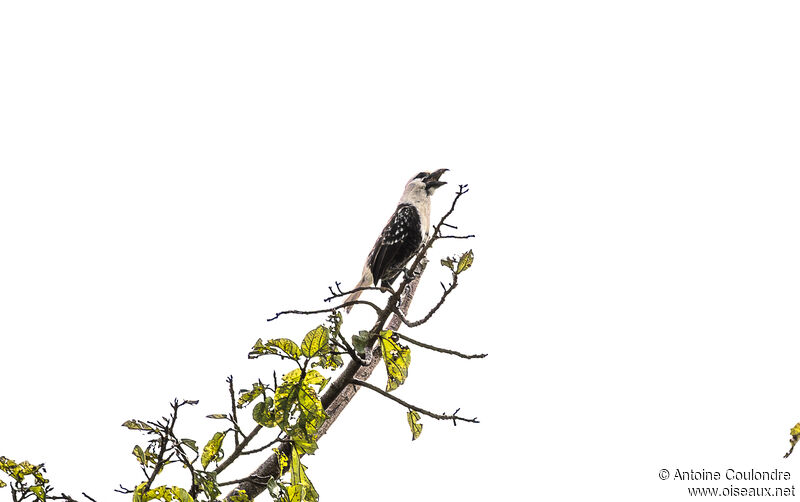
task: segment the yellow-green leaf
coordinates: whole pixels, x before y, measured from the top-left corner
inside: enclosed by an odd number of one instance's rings
[[[290,502],[304,502],[307,498],[307,487],[303,485],[292,485],[287,488],[288,500]]]
[[[407,377],[410,364],[410,349],[397,343],[393,338],[394,333],[390,330],[380,332],[380,345],[388,376],[386,390],[390,392],[402,385]]]
[[[132,430],[152,431],[154,429],[149,425],[143,421],[132,419],[134,420],[128,420],[121,425]]]
[[[44,502],[45,500],[45,490],[43,486],[39,485],[29,487],[30,491],[34,493],[37,498],[40,502]]]
[[[291,439],[294,445],[301,454],[313,454],[319,448],[314,438],[306,440],[298,437]]]
[[[318,499],[318,494],[306,474],[305,470],[306,468],[300,462],[300,453],[293,446],[290,470],[291,488],[299,485],[303,486],[307,489],[301,500],[308,502],[316,502]]]
[[[196,454],[198,452],[198,448],[196,444],[196,441],[188,438],[184,438],[186,439],[181,439],[181,444],[183,444],[187,446],[193,450]]]
[[[244,390],[240,390],[240,396],[237,401],[237,408],[242,408],[254,400],[260,395],[264,392],[264,385],[260,381],[253,384],[252,390],[248,391]]]
[[[275,412],[271,409],[272,399],[268,397],[268,401],[264,401],[257,403],[253,410],[252,417],[259,424],[270,428],[275,426]]]
[[[283,375],[282,378],[283,381],[289,383],[295,383],[299,382],[301,377],[302,373],[301,369],[297,368]]]
[[[226,434],[222,432],[217,432],[209,441],[204,448],[201,457],[201,464],[205,470],[211,462],[217,460],[221,457],[220,453],[222,442]]]
[[[474,259],[473,251],[469,249],[469,251],[463,254],[460,258],[457,266],[455,272],[457,275],[464,271],[471,267]]]
[[[412,441],[417,439],[420,435],[422,430],[423,424],[419,423],[420,417],[419,413],[410,409],[407,413],[407,417],[408,421],[412,434]]]
[[[319,371],[315,370],[308,370],[303,380],[303,382],[309,385],[324,385],[328,379],[323,376]]]
[[[245,490],[238,489],[227,499],[231,502],[249,502],[250,500]]]
[[[790,439],[790,450],[785,454],[784,458],[789,457],[792,453],[795,447],[800,440],[800,423],[797,423],[790,431],[791,438]]]
[[[300,349],[295,342],[289,339],[285,338],[269,340],[266,344],[268,348],[275,348],[279,349],[292,359],[297,359],[300,357],[301,353]]]
[[[301,354],[307,357],[314,357],[328,352],[330,348],[328,344],[329,338],[329,329],[321,325],[310,331],[305,337],[301,345]]]
[[[288,459],[286,455],[278,448],[274,448],[272,449],[276,456],[278,460],[279,468],[279,472],[282,476],[288,464]]]
[[[147,460],[144,452],[142,448],[138,445],[136,445],[133,450],[132,452],[137,459],[141,465],[146,466],[147,464]]]

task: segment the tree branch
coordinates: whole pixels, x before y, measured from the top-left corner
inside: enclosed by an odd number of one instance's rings
[[[378,313],[379,313],[383,310],[372,302],[361,300],[356,300],[354,301],[344,302],[340,305],[330,308],[310,311],[294,310],[289,310],[278,312],[271,318],[267,319],[267,323],[275,320],[282,315],[290,314],[305,315],[310,315],[324,313],[332,313],[350,305],[362,304],[370,306]]]
[[[437,414],[424,409],[412,404],[406,402],[392,394],[381,389],[366,382],[353,379],[349,383],[364,387],[365,387],[378,393],[385,397],[398,403],[409,409],[413,410],[430,417],[439,420],[444,420],[463,421],[473,423],[479,423],[477,417],[470,419],[463,418],[454,413],[453,415]]]
[[[337,298],[349,296],[351,294],[358,291],[366,291],[371,290],[378,291],[383,293],[387,293],[394,294],[395,292],[391,287],[383,286],[371,286],[357,287],[347,291],[343,291],[339,288],[340,284],[337,280],[336,284],[338,292],[334,292],[334,290],[329,286],[329,291],[331,292],[331,296],[328,297],[323,300],[325,302],[329,302]]]
[[[213,472],[217,474],[221,473],[224,470],[237,458],[241,455],[243,450],[249,443],[258,433],[263,427],[261,424],[255,426],[251,433],[246,436],[239,445],[239,446],[235,448],[234,452],[221,463],[217,467]]]
[[[418,341],[407,336],[399,333],[393,333],[401,339],[405,340],[415,345],[434,351],[438,352],[457,356],[465,359],[482,358],[486,357],[489,354],[474,354],[470,355],[461,353],[450,349],[441,348]]]

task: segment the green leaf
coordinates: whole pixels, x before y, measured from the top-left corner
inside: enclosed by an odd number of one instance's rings
[[[299,384],[288,382],[279,386],[275,393],[274,408],[274,420],[276,424],[280,425],[283,430],[287,427],[292,413],[292,410],[298,400]]]
[[[272,449],[276,456],[278,460],[279,468],[279,472],[282,476],[288,464],[288,459],[286,455],[278,448],[274,448]]]
[[[302,382],[308,385],[319,385],[323,386],[329,379],[324,377],[321,373],[315,370],[308,370]]]
[[[353,335],[351,338],[354,350],[360,355],[364,355],[367,348],[367,344],[372,336],[370,332],[362,330],[358,335]]]
[[[253,359],[269,353],[270,353],[260,337],[254,345],[248,355],[248,359]]]
[[[176,499],[180,502],[193,502],[193,499],[185,489],[178,487],[172,487],[172,491]]]
[[[217,432],[209,441],[204,448],[201,457],[201,463],[204,469],[206,470],[211,461],[218,461],[221,457],[221,448],[222,442],[225,436],[225,432]]]
[[[142,502],[143,500],[144,493],[144,489],[146,485],[146,481],[136,486],[133,493],[133,502]]]
[[[166,502],[193,502],[193,499],[185,489],[175,486],[171,487],[163,486],[156,487],[143,492],[146,483],[142,483],[136,487],[133,497],[134,502],[147,502],[151,500],[162,500]]]
[[[321,402],[313,388],[307,385],[302,385],[299,390],[298,397],[299,408],[301,415],[298,421],[298,425],[302,427],[305,436],[313,438],[320,427],[327,417]]]
[[[318,494],[306,474],[305,470],[306,468],[300,462],[300,453],[293,446],[290,468],[291,487],[289,489],[298,485],[306,487],[306,492],[301,500],[308,502],[314,502],[318,501]]]
[[[397,343],[393,338],[394,333],[390,330],[380,332],[380,345],[388,376],[386,390],[390,392],[396,389],[405,382],[408,374],[408,370],[410,363],[410,349]]]
[[[226,414],[209,414],[211,415],[207,415],[206,418],[215,419],[228,419],[228,415]]]
[[[154,430],[151,426],[144,422],[139,420],[131,419],[133,420],[128,420],[121,425],[125,427],[132,430],[152,431]]]
[[[291,485],[287,489],[288,502],[302,502],[307,500],[308,494],[308,488],[303,485]]]
[[[36,497],[40,502],[44,502],[45,500],[45,489],[43,486],[39,485],[29,487],[30,491],[34,493]]]
[[[293,438],[292,442],[297,450],[302,454],[314,454],[318,447],[317,443],[315,439],[310,439],[306,440],[299,438]]]
[[[270,428],[276,426],[275,417],[275,411],[270,409],[273,402],[272,398],[266,398],[268,400],[257,403],[253,409],[253,419],[260,425]]]
[[[207,498],[212,501],[217,499],[221,492],[216,481],[216,475],[212,472],[196,472],[196,484],[200,486]]]
[[[301,369],[297,368],[283,375],[282,378],[283,381],[289,383],[298,383],[303,373]]]
[[[301,345],[301,354],[310,358],[322,355],[330,350],[329,341],[329,329],[321,325],[307,333]]]
[[[268,341],[266,345],[268,348],[273,348],[278,349],[281,351],[287,356],[295,360],[299,358],[301,354],[300,349],[295,342],[289,339],[285,338],[281,338]]]
[[[457,275],[464,271],[471,267],[474,259],[473,251],[469,249],[469,251],[463,254],[460,258],[457,266],[455,272]]]
[[[335,370],[339,367],[343,366],[344,362],[341,356],[336,353],[332,353],[328,352],[328,353],[321,355],[318,360],[312,363],[310,367],[321,367],[325,369],[331,369]]]
[[[286,338],[272,339],[265,343],[259,338],[248,355],[251,359],[259,357],[262,355],[271,354],[279,355],[283,357],[288,357],[295,360],[298,360],[301,354],[300,349],[295,342]]]
[[[145,453],[142,448],[138,445],[136,445],[133,450],[132,452],[133,454],[137,459],[141,465],[146,466],[147,464],[147,459]]]
[[[191,449],[196,453],[198,452],[198,448],[195,440],[186,438],[187,439],[181,439],[181,443],[185,445]]]
[[[270,477],[267,481],[266,486],[268,492],[273,499],[278,500],[282,500],[278,497],[281,497],[285,493],[285,489],[282,484],[273,477]]]
[[[453,258],[449,258],[443,259],[440,261],[441,265],[446,267],[450,269],[450,270],[454,270],[454,262]]]
[[[227,499],[231,502],[249,502],[250,500],[248,496],[246,491],[238,489]]]
[[[407,411],[407,418],[412,434],[412,441],[417,439],[420,435],[422,430],[423,425],[419,421],[421,417],[418,412],[411,410]]]
[[[240,396],[237,401],[237,408],[243,408],[258,397],[258,396],[263,394],[265,389],[263,383],[259,381],[260,382],[253,383],[252,390],[248,391],[244,390],[245,389],[240,390]]]
[[[0,480],[0,488],[2,488],[8,485],[2,480]]]
[[[797,423],[790,431],[790,435],[792,436],[790,440],[790,444],[791,446],[789,451],[785,454],[784,458],[789,457],[792,453],[795,447],[800,440],[800,423]]]

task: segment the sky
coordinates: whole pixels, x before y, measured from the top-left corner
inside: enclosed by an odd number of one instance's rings
[[[131,448],[144,438],[119,426],[129,418],[158,419],[174,398],[200,400],[180,418],[181,435],[205,442],[220,426],[204,415],[227,412],[227,375],[242,389],[278,368],[271,361],[246,359],[256,338],[301,337],[324,318],[268,318],[281,309],[317,307],[335,281],[355,284],[366,256],[411,175],[445,167],[447,184],[434,195],[433,220],[447,209],[458,184],[470,184],[451,221],[476,239],[437,243],[410,316],[423,315],[448,277],[437,258],[472,249],[476,260],[438,315],[406,334],[435,345],[490,355],[484,360],[464,360],[413,348],[409,379],[396,394],[429,410],[479,417],[480,424],[450,424],[423,417],[423,435],[412,443],[404,408],[364,389],[304,462],[323,500],[688,500],[691,487],[789,487],[800,483],[799,458],[784,459],[791,427],[800,420],[796,344],[800,324],[799,197],[800,86],[798,4],[739,1],[650,2],[263,2],[6,2],[0,5],[0,362],[4,377],[0,402],[0,455],[44,463],[55,490],[105,501],[128,500],[112,489],[142,482]],[[725,480],[727,469],[790,472],[790,481]],[[680,481],[675,470],[721,472],[721,481]],[[369,312],[353,311],[342,328],[349,334],[371,325]],[[176,469],[164,482],[185,483],[186,473]],[[253,458],[234,474],[243,476],[263,459]],[[383,387],[386,375],[379,367],[370,381]]]

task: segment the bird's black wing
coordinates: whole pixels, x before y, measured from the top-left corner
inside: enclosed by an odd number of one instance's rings
[[[422,242],[422,232],[419,212],[412,204],[400,204],[378,239],[370,255],[369,266],[373,276],[373,284],[377,285],[380,279],[388,279],[398,271],[418,249]]]

